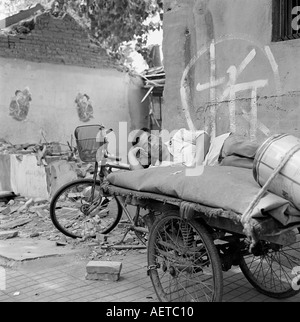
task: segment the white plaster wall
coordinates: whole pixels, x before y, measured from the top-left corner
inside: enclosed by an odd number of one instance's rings
[[[0,58],[0,93],[1,97],[0,104],[0,137],[14,144],[45,142],[41,133],[43,132],[48,143],[54,141],[63,143],[70,142],[76,126],[88,124],[102,123],[109,128],[113,128],[118,139],[120,122],[126,122],[126,128],[128,132],[133,128],[140,128],[148,110],[140,104],[143,94],[140,89],[141,81],[130,77],[126,74],[113,69],[98,69],[30,62],[22,60]],[[17,89],[23,90],[25,87],[29,87],[32,97],[29,113],[26,121],[16,121],[9,114],[9,104]],[[89,95],[94,111],[94,118],[86,123],[79,120],[74,102],[78,92]],[[123,144],[122,149],[123,157],[126,157],[127,149]]]
[[[272,0],[176,0],[164,0],[165,13],[164,18],[164,39],[163,43],[166,83],[164,92],[165,106],[163,113],[163,128],[171,130],[181,127],[188,128],[191,123],[198,129],[207,128],[211,134],[213,129],[216,135],[232,130],[253,138],[264,139],[271,134],[285,132],[300,137],[300,121],[299,117],[300,107],[300,65],[297,59],[300,54],[300,39],[281,42],[272,42]],[[229,67],[243,68],[234,84],[239,84],[259,81],[262,86],[257,89],[255,102],[251,96],[251,89],[243,90],[239,87],[235,97],[231,99],[223,93],[229,89],[229,75],[228,71]],[[189,89],[189,99],[183,99],[181,94],[184,87]],[[182,84],[183,76],[189,64],[193,65],[186,75],[186,83]],[[234,108],[230,116],[230,107]],[[202,89],[197,91],[197,84]]]
[[[38,166],[36,156],[32,155],[16,156],[18,155],[10,155],[11,169],[10,174],[11,186],[11,190],[17,194],[19,194],[22,196],[30,198],[37,198],[48,199],[49,193],[47,187],[47,179],[45,170],[44,166]]]
[[[12,154],[10,155],[0,155],[0,161],[1,165],[0,170],[0,191],[12,191],[15,193],[27,198],[36,198],[47,199],[51,198],[58,188],[65,184],[78,178],[76,172],[74,162],[73,164],[64,160],[55,161],[46,166],[42,165],[38,165],[37,158],[34,154],[27,154],[23,155]]]

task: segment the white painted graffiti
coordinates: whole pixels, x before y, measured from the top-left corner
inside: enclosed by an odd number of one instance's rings
[[[191,130],[195,130],[195,126],[191,117],[190,110],[191,109],[189,96],[190,90],[187,78],[188,73],[202,55],[209,51],[210,61],[210,78],[208,82],[202,84],[198,83],[196,86],[196,91],[201,92],[208,90],[210,91],[210,100],[211,104],[210,111],[210,127],[211,136],[215,138],[216,132],[216,115],[218,107],[226,100],[228,103],[229,112],[230,132],[236,132],[236,96],[238,92],[250,90],[250,113],[242,109],[242,116],[248,121],[250,126],[249,131],[251,139],[255,139],[256,135],[257,129],[261,130],[267,137],[271,131],[262,123],[258,119],[258,110],[257,98],[259,89],[265,87],[269,84],[269,80],[265,78],[255,80],[247,82],[238,82],[239,77],[250,63],[255,59],[257,52],[254,47],[238,66],[232,65],[227,68],[227,75],[217,78],[216,75],[216,45],[227,40],[239,40],[249,42],[254,46],[260,49],[270,64],[275,82],[276,90],[276,97],[279,99],[281,95],[281,90],[278,71],[278,66],[275,61],[273,54],[268,46],[264,47],[251,39],[245,35],[237,36],[226,36],[216,41],[212,41],[209,46],[204,46],[190,62],[187,66],[182,76],[180,93],[182,105],[188,125]],[[221,85],[226,86],[219,98],[216,95],[216,88]]]
[[[236,99],[236,92],[242,91],[251,90],[251,121],[250,138],[254,140],[257,126],[257,90],[261,87],[265,87],[268,83],[268,79],[263,79],[245,83],[241,83],[237,84],[237,80],[240,75],[248,65],[252,61],[256,55],[256,51],[254,48],[246,57],[238,67],[232,65],[227,69],[228,77],[228,81],[225,89],[221,97],[218,101],[222,102],[227,99],[229,99],[230,130],[232,132],[236,132],[236,123],[235,119],[236,105],[235,103]],[[209,88],[211,89],[224,83],[225,83],[226,79],[224,76],[216,80],[213,73],[210,82],[202,85],[199,83],[196,88],[199,92]],[[215,50],[215,46],[214,41],[210,47],[210,51],[211,57],[214,57]]]

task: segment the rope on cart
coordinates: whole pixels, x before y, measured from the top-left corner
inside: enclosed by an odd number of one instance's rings
[[[250,238],[251,243],[250,247],[250,251],[253,248],[258,241],[258,237],[255,233],[253,227],[251,223],[252,212],[266,192],[271,183],[279,173],[289,160],[296,152],[300,150],[300,144],[297,144],[287,152],[278,165],[274,170],[272,174],[255,197],[243,214],[241,218],[241,222],[244,228],[244,232],[248,238]]]

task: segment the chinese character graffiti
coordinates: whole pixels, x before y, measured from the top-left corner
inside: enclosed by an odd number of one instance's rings
[[[228,105],[229,132],[237,132],[237,115],[248,123],[248,132],[250,139],[255,139],[259,130],[262,135],[269,136],[271,131],[258,117],[258,98],[266,87],[273,91],[276,102],[274,112],[274,121],[273,127],[278,127],[279,121],[279,110],[281,106],[281,87],[278,66],[272,53],[270,48],[261,44],[247,35],[239,34],[236,35],[227,35],[204,45],[190,61],[184,71],[181,79],[180,92],[182,107],[189,129],[195,131],[196,127],[191,112],[193,109],[191,94],[195,91],[201,95],[205,91],[209,91],[209,103],[210,101],[208,120],[210,122],[205,124],[205,129],[210,132],[211,137],[215,137],[217,130],[217,123],[219,108]],[[207,75],[208,81],[197,82],[195,89],[191,87],[188,74],[192,72],[193,68],[200,59],[205,59],[207,54],[209,57],[209,71]],[[216,63],[227,62],[227,60],[221,60],[224,54],[221,46],[228,42],[242,45],[243,47],[247,46],[247,51],[237,59],[233,56],[229,64],[221,66]],[[238,94],[245,91],[245,95],[250,103],[250,107],[240,104],[238,100]],[[263,68],[259,69],[263,61],[262,67],[268,66],[269,71],[266,75],[262,72]],[[255,67],[258,72],[256,76],[252,71]],[[220,73],[221,68],[225,75]],[[220,57],[217,60],[217,52]],[[218,46],[219,50],[215,50]],[[216,75],[218,71],[220,75]]]

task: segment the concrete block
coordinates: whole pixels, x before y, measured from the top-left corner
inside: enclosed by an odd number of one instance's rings
[[[86,269],[87,273],[86,274],[86,279],[95,280],[108,280],[115,281],[119,280],[120,274],[122,268],[122,264],[121,262],[109,261],[91,261],[87,264]]]
[[[87,273],[108,273],[115,274],[120,272],[122,267],[122,263],[121,262],[111,261],[90,261],[87,265],[86,267]]]
[[[86,273],[85,279],[86,278],[88,280],[96,280],[109,281],[113,281],[115,282],[119,280],[120,276],[120,274],[112,274],[104,273],[106,274],[92,273]]]

